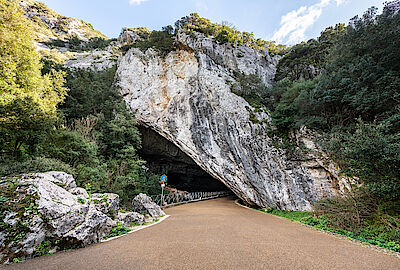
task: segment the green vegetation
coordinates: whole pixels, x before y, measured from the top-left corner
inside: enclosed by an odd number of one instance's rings
[[[264,97],[267,93],[268,89],[265,86],[262,81],[258,76],[253,74],[249,75],[241,74],[243,73],[234,72],[235,83],[229,83],[231,87],[231,91],[237,95],[245,98],[252,107],[259,109],[263,108],[265,105]]]
[[[164,30],[162,31],[152,31],[146,35],[142,35],[142,38],[134,43],[123,46],[122,49],[125,52],[131,48],[138,48],[144,51],[149,48],[153,48],[159,51],[162,55],[166,55],[170,52],[176,49],[175,42],[173,36],[169,31]]]
[[[9,1],[1,0],[0,5],[0,22],[1,26],[0,31],[0,113],[0,132],[1,156],[6,155],[15,158],[21,158],[26,155],[35,153],[37,144],[43,139],[42,131],[50,127],[57,120],[57,106],[64,100],[67,90],[63,85],[64,81],[64,72],[52,70],[47,74],[42,75],[39,56],[35,51],[33,43],[32,33],[24,16],[19,9],[16,1]]]
[[[66,39],[72,37],[72,35],[68,33],[69,24],[73,21],[80,23],[79,30],[84,33],[85,37],[89,39],[94,38],[98,38],[107,39],[104,35],[98,31],[94,30],[92,25],[83,21],[63,16],[57,13],[49,8],[44,4],[38,1],[33,1],[29,0],[25,2],[28,4],[28,9],[37,13],[37,15],[32,17],[28,22],[33,29],[34,33],[35,39],[44,42],[48,41],[48,39],[43,39],[43,36]],[[55,25],[51,25],[47,24],[45,18],[55,19],[58,23]],[[18,2],[14,0],[10,1]]]
[[[109,234],[104,237],[106,239],[112,238],[113,237],[120,236],[128,233],[132,230],[125,227],[119,222],[112,230]]]
[[[106,47],[110,45],[112,41],[115,41],[115,39],[106,39],[102,37],[94,37],[90,38],[87,42],[82,40],[75,36],[72,36],[66,41],[59,39],[54,39],[46,43],[48,46],[53,47],[64,47],[68,46],[68,50],[71,51],[78,52],[94,50],[96,49],[101,50],[105,49]]]
[[[153,48],[161,52],[163,56],[176,49],[175,38],[179,31],[185,31],[186,33],[193,34],[193,32],[197,32],[207,36],[213,36],[215,40],[222,44],[229,43],[234,46],[242,45],[243,44],[259,50],[267,50],[272,53],[277,54],[284,54],[287,49],[285,45],[279,45],[260,39],[256,39],[253,33],[243,32],[236,30],[235,27],[229,25],[228,23],[216,24],[205,18],[200,17],[197,13],[193,13],[188,16],[186,16],[175,22],[175,27],[171,26],[171,25],[163,27],[161,31],[150,31],[146,28],[138,28],[132,29],[137,32],[140,37],[138,41],[123,46],[122,49],[125,52],[131,48],[138,48],[144,51],[149,48]]]
[[[277,45],[271,42],[266,41],[261,39],[256,39],[253,33],[243,32],[236,30],[234,26],[229,25],[229,23],[216,24],[205,18],[200,17],[197,13],[193,13],[188,16],[182,18],[175,23],[175,32],[180,29],[190,33],[191,32],[197,32],[202,34],[206,36],[213,36],[220,44],[230,43],[235,46],[239,45],[244,44],[259,50],[263,50],[265,49],[273,53],[278,54],[284,54],[287,48],[283,45]],[[169,29],[172,29],[172,26],[169,26]]]
[[[400,232],[394,228],[391,228],[387,223],[400,225],[400,220],[392,217],[382,216],[377,217],[373,223],[369,221],[362,224],[358,230],[351,230],[341,226],[331,224],[331,218],[324,215],[316,215],[310,212],[292,211],[280,210],[269,208],[271,209],[260,209],[260,211],[283,217],[293,221],[297,221],[307,225],[312,226],[327,231],[338,234],[367,243],[389,249],[400,253]]]
[[[288,213],[276,210],[269,210],[277,214],[373,244],[399,251],[400,243],[400,155],[400,56],[399,52],[400,36],[392,34],[400,22],[400,14],[386,7],[381,15],[376,15],[376,8],[371,8],[361,18],[357,17],[353,18],[349,26],[338,25],[323,32],[319,39],[300,44],[292,48],[286,56],[281,59],[276,77],[277,82],[272,89],[259,88],[253,96],[258,98],[258,102],[271,110],[272,124],[277,128],[269,135],[280,137],[286,146],[291,144],[297,149],[301,148],[291,139],[294,132],[304,125],[322,135],[317,141],[335,162],[340,165],[342,175],[358,177],[363,187],[354,186],[352,191],[345,197],[336,197],[316,203],[313,216],[303,217],[298,213]],[[310,65],[323,70],[320,74],[308,77],[304,75]]]
[[[0,177],[31,172],[43,172],[53,170],[59,170],[73,174],[79,186],[90,186],[91,192],[113,192],[119,194],[122,205],[130,206],[129,201],[140,192],[154,194],[159,192],[158,177],[147,173],[144,161],[138,157],[137,152],[141,145],[140,136],[133,115],[129,111],[113,85],[115,67],[100,73],[83,70],[67,71],[59,64],[45,58],[41,63],[33,44],[32,30],[18,6],[17,1],[0,0],[0,19],[2,26],[0,30],[0,59],[1,63],[0,74]],[[95,41],[103,43],[99,38]]]
[[[329,27],[322,32],[320,37],[317,40],[313,39],[296,45],[290,48],[287,54],[279,61],[275,78],[278,81],[287,78],[291,80],[308,79],[313,79],[318,74],[314,74],[310,68],[311,66],[317,69],[315,70],[320,70],[325,67],[330,51],[344,32],[346,28],[344,24],[339,24],[334,27]]]
[[[50,249],[51,247],[50,242],[49,240],[45,240],[41,242],[40,246],[37,247],[35,251],[33,256],[36,257],[52,255],[52,253],[50,253]]]
[[[19,247],[26,234],[30,232],[30,230],[27,225],[32,217],[38,215],[38,207],[36,204],[38,197],[36,193],[29,188],[29,185],[25,185],[20,183],[17,178],[14,179],[4,178],[0,184],[0,194],[2,194],[0,198],[0,231],[4,232],[7,236],[5,241],[2,244],[1,248],[6,250],[12,247],[16,251],[12,252],[2,252],[10,255],[7,257],[3,257],[0,261],[1,264],[9,258],[21,258],[25,256]],[[15,216],[12,217],[19,221],[17,222],[8,223],[6,217],[7,213],[15,213]],[[18,199],[14,198],[17,191],[19,195]]]

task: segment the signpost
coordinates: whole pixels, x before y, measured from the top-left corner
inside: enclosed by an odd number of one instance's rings
[[[166,187],[167,179],[167,175],[163,174],[165,175],[163,175],[160,177],[161,189],[162,187],[161,205],[164,206],[164,196],[163,192],[165,185]]]

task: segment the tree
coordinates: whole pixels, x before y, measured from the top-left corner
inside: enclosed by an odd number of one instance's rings
[[[22,13],[18,5],[18,1],[12,0],[0,0],[0,98],[0,104],[5,105],[11,102],[15,99],[22,99],[29,96],[45,112],[51,114],[55,114],[57,105],[62,102],[67,91],[63,86],[63,73],[54,71],[42,77],[41,70],[42,66],[40,62],[40,57],[36,52],[30,23]]]
[[[36,149],[36,145],[51,127],[51,122],[57,118],[57,105],[62,102],[66,94],[67,90],[64,86],[63,72],[50,71],[47,75],[42,75],[40,59],[35,49],[30,24],[21,11],[17,1],[0,0],[0,113],[0,128],[2,149],[1,153],[2,157],[22,158],[26,154],[33,154]]]

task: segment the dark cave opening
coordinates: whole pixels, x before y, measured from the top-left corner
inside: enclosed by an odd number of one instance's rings
[[[171,142],[160,135],[151,129],[141,126],[139,128],[141,133],[142,141],[142,148],[139,152],[139,154],[143,159],[147,161],[147,166],[152,173],[160,174],[166,174],[168,177],[168,186],[179,190],[191,192],[222,191],[228,191],[229,189],[221,182],[215,179],[194,162],[191,158]]]

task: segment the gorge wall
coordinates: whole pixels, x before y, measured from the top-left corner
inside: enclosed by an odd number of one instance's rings
[[[119,58],[116,76],[116,82],[124,99],[140,124],[153,130],[177,146],[206,172],[223,183],[247,203],[264,207],[274,207],[292,210],[310,210],[312,203],[320,199],[344,193],[347,187],[347,179],[338,175],[336,166],[322,159],[317,147],[309,138],[307,132],[298,135],[298,140],[310,148],[306,157],[300,160],[294,160],[288,157],[284,150],[274,147],[273,140],[267,136],[269,116],[267,112],[257,112],[242,98],[232,93],[230,85],[235,82],[235,71],[247,75],[254,74],[261,78],[262,82],[268,86],[272,85],[279,56],[272,56],[266,51],[258,51],[247,46],[234,47],[229,44],[220,44],[210,38],[194,33],[190,35],[180,32],[177,36],[178,49],[163,57],[155,50],[150,48],[145,51],[133,48]],[[260,121],[250,121],[250,114],[254,115]]]

